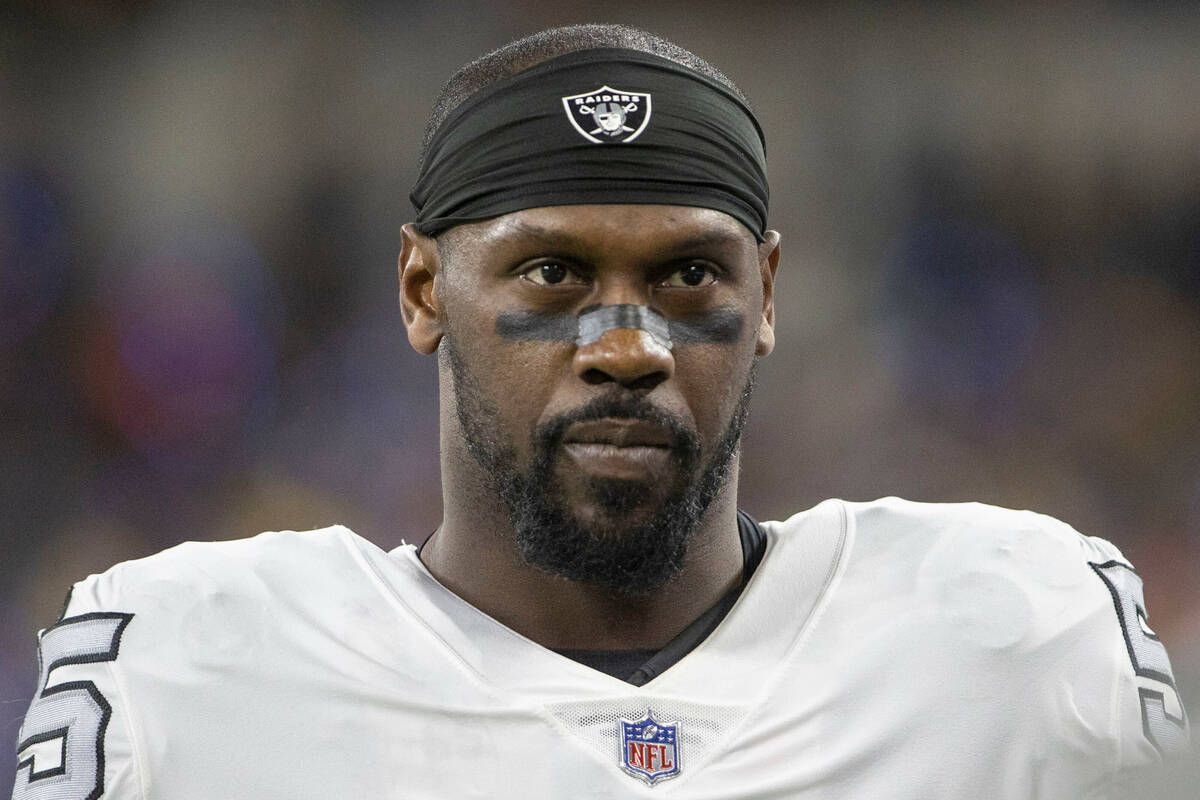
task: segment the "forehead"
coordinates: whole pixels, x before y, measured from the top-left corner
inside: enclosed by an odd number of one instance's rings
[[[745,226],[727,214],[712,209],[672,205],[592,205],[551,206],[520,210],[484,221],[457,226],[443,234],[453,246],[481,247],[490,251],[505,247],[533,247],[570,248],[600,255],[613,252],[631,255],[694,248],[719,248],[728,253],[753,257],[757,249],[756,239]]]

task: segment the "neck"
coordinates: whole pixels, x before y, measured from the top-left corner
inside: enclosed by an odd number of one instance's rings
[[[443,449],[443,486],[444,518],[441,527],[422,549],[421,560],[436,579],[470,604],[527,638],[549,648],[607,650],[662,647],[733,587],[741,579],[742,557],[736,517],[736,455],[730,480],[713,500],[692,535],[681,572],[661,588],[646,596],[631,597],[615,595],[605,588],[554,576],[523,563],[517,551],[515,536],[503,503],[486,485],[470,457]]]

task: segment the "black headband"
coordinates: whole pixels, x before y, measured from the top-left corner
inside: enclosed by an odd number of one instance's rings
[[[591,204],[670,204],[716,209],[738,219],[762,242],[765,233],[768,202],[764,138],[751,110],[724,85],[683,65],[649,53],[621,48],[603,48],[572,52],[546,61],[489,85],[466,100],[441,124],[428,147],[421,172],[409,196],[417,211],[417,230],[432,236],[458,224],[490,218],[518,210],[544,206]]]

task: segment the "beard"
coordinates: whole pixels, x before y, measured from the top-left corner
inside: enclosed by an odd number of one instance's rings
[[[531,463],[524,472],[517,468],[515,448],[505,440],[501,418],[447,332],[442,344],[454,381],[456,415],[469,453],[479,466],[485,483],[504,503],[520,557],[527,565],[557,576],[607,589],[615,595],[627,597],[645,596],[661,588],[681,571],[692,536],[714,498],[728,480],[746,420],[756,378],[757,356],[753,360],[736,406],[707,463],[701,464],[699,435],[681,420],[654,405],[638,394],[618,388],[536,426],[531,433]],[[660,426],[670,432],[674,480],[668,485],[613,478],[588,477],[583,490],[599,513],[584,518],[566,499],[564,489],[554,472],[566,430],[574,423],[605,418],[639,419]],[[657,495],[662,500],[649,514],[636,512],[654,503]]]

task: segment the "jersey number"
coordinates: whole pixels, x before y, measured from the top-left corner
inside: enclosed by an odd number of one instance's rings
[[[117,659],[119,641],[133,614],[96,612],[64,619],[42,633],[39,644],[39,671],[38,690],[27,713],[18,747],[18,772],[12,795],[14,800],[94,800],[104,792],[104,737],[112,708],[91,680],[80,680],[50,684],[54,670],[65,665],[107,662]]]
[[[1156,688],[1139,685],[1139,693],[1144,733],[1160,754],[1177,753],[1187,744],[1186,715],[1176,687],[1166,649],[1148,625],[1141,579],[1131,567],[1119,561],[1110,561],[1102,564],[1090,564],[1108,588],[1112,596],[1130,659],[1136,676],[1155,682]]]

